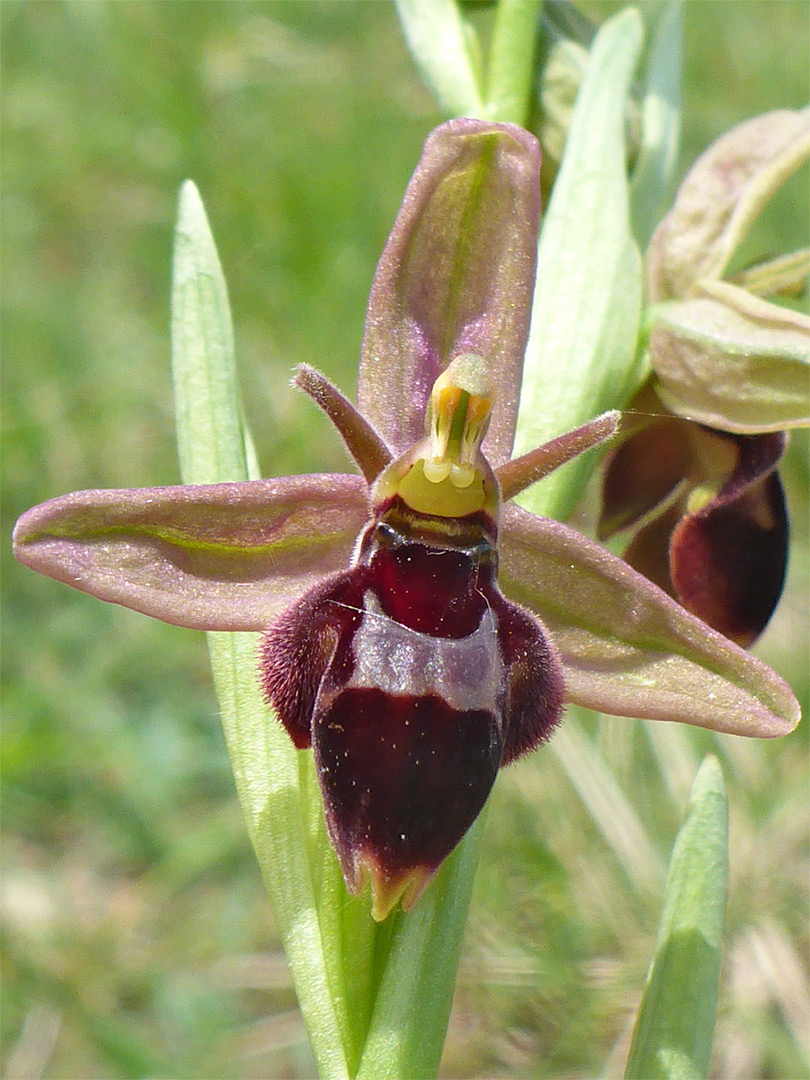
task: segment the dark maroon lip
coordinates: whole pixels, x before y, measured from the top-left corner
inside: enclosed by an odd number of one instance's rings
[[[538,619],[504,599],[497,586],[497,552],[479,528],[472,548],[427,543],[376,519],[362,533],[354,566],[311,589],[269,628],[262,643],[261,674],[265,694],[298,748],[312,745],[331,838],[350,891],[359,892],[370,874],[376,898],[404,895],[412,903],[480,813],[500,767],[537,746],[549,736],[562,715],[563,682],[559,663]]]
[[[372,688],[343,690],[315,720],[314,738],[316,765],[321,776],[330,832],[344,869],[352,873],[355,853],[370,852],[392,877],[416,865],[437,867],[460,840],[482,809],[500,765],[503,742],[497,717],[483,710],[456,711],[439,696],[393,696]]]

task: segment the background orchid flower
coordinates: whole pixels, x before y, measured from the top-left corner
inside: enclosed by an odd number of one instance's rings
[[[622,557],[711,626],[743,646],[749,646],[766,626],[781,595],[787,563],[789,521],[777,467],[786,447],[786,434],[777,432],[760,435],[736,434],[685,422],[669,413],[650,383],[633,399],[623,441],[609,456],[603,476],[599,536],[605,540],[627,529],[633,536]]]
[[[740,734],[782,735],[799,720],[795,699],[777,675],[709,630],[623,562],[567,527],[511,506],[501,516],[500,501],[507,502],[558,465],[614,432],[618,416],[609,415],[510,461],[534,280],[539,207],[539,152],[535,138],[516,126],[458,119],[431,134],[379,265],[371,293],[360,371],[360,413],[316,372],[300,371],[297,383],[316,398],[339,429],[364,478],[316,476],[226,485],[80,493],[56,499],[23,515],[15,532],[15,553],[27,565],[84,590],[178,624],[210,630],[268,630],[261,665],[266,691],[298,748],[313,745],[332,838],[351,892],[359,892],[370,876],[375,917],[384,919],[401,895],[410,907],[481,810],[498,769],[545,740],[559,720],[562,699],[616,714],[676,720]],[[400,649],[407,669],[392,682],[385,661]],[[473,717],[485,718],[480,749],[469,743]],[[451,659],[469,637],[470,660]],[[370,519],[353,557],[349,554],[365,517]],[[385,555],[392,544],[408,554]],[[430,774],[417,766],[432,757]]]
[[[632,403],[633,417],[621,446],[612,452],[605,473],[599,535],[605,539],[626,528],[636,530],[624,557],[717,630],[748,646],[766,626],[781,593],[787,561],[788,519],[777,466],[787,444],[784,429],[810,424],[810,317],[757,295],[792,289],[807,283],[810,251],[803,249],[751,269],[733,281],[722,279],[740,243],[775,192],[810,155],[810,113],[783,110],[749,120],[724,135],[700,157],[680,187],[673,206],[654,233],[647,256],[647,288],[653,311],[648,355],[655,375]],[[666,417],[667,412],[700,421],[690,425]]]

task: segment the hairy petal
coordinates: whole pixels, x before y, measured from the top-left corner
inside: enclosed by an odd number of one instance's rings
[[[293,381],[294,385],[308,394],[330,419],[343,439],[347,449],[358,466],[369,486],[390,461],[392,456],[385,444],[365,418],[359,412],[320,372],[306,364],[301,364],[296,368]]]
[[[662,221],[652,239],[647,259],[649,296],[652,302],[689,295],[697,281],[720,277],[740,241],[772,195],[798,167],[810,151],[810,111],[781,110],[758,116],[739,125],[721,137],[699,158],[679,189],[672,209]]]
[[[426,406],[433,383],[455,355],[472,352],[484,356],[498,397],[484,448],[494,466],[508,459],[512,446],[535,275],[539,211],[539,145],[532,135],[516,126],[460,118],[440,126],[429,137],[376,272],[368,307],[359,379],[358,402],[360,410],[395,451],[402,452],[422,435]]]
[[[79,491],[30,509],[19,521],[13,535],[17,559],[39,572],[101,598],[180,626],[207,630],[262,630],[283,608],[321,578],[347,565],[356,537],[368,515],[366,488],[360,476],[318,475],[237,483],[128,490]]]
[[[572,702],[612,714],[651,719],[676,720],[731,733],[768,737],[788,733],[799,720],[799,706],[788,686],[766,666],[700,621],[617,557],[560,523],[536,517],[514,506],[506,506],[502,528],[500,584],[505,595],[537,612],[551,633],[565,671],[567,698]]]
[[[584,425],[566,433],[519,457],[506,462],[495,471],[501,488],[501,496],[504,502],[512,498],[553,471],[580,454],[615,435],[619,427],[621,415],[616,409],[605,413]]]

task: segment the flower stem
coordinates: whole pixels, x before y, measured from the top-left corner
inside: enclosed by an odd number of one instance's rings
[[[525,126],[527,122],[542,0],[500,0],[496,11],[490,46],[487,74],[486,109],[488,118],[501,122],[510,122]]]

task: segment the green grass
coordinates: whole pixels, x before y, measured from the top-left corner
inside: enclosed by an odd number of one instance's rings
[[[366,299],[374,267],[426,133],[439,119],[406,54],[392,7],[380,2],[185,3],[7,2],[3,3],[3,305],[4,538],[25,507],[72,489],[176,482],[168,352],[169,262],[177,189],[191,175],[203,191],[228,280],[247,407],[266,473],[346,469],[339,443],[287,381],[293,363],[311,362],[352,392]],[[202,635],[170,628],[63,588],[13,564],[3,543],[4,1074],[10,1077],[307,1077],[313,1066],[255,861],[242,825],[216,714]],[[666,864],[697,764],[709,750],[719,756],[730,792],[731,879],[714,1076],[790,1080],[807,1075],[806,728],[783,741],[760,743],[672,726],[583,717],[572,720],[549,748],[504,773],[495,790],[444,1064],[444,1076],[619,1077],[654,941]],[[807,85],[807,7],[801,3],[689,1],[683,166],[729,125],[767,108],[801,106]],[[807,438],[795,438],[785,474],[794,524],[794,549],[786,600],[757,649],[807,698]],[[797,184],[760,239],[766,252],[796,233],[804,190]]]

